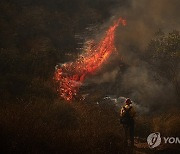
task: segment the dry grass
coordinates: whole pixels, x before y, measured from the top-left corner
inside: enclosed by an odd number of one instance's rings
[[[4,152],[33,153],[93,153],[116,153],[124,150],[123,147],[122,132],[121,127],[119,123],[118,117],[110,108],[97,106],[97,105],[81,103],[77,102],[73,104],[69,104],[62,102],[57,101],[49,103],[45,100],[38,100],[31,103],[27,106],[27,104],[11,104],[3,106],[0,110],[0,114],[1,144],[3,147]]]
[[[160,114],[149,115],[147,116],[141,116],[137,117],[136,122],[136,136],[142,137],[145,138],[152,132],[159,132],[164,136],[179,136],[180,134],[180,123],[179,110],[177,109],[169,109],[165,112]]]
[[[122,153],[126,150],[123,141],[123,129],[119,122],[119,116],[114,110],[114,106],[106,104],[100,105],[91,103],[79,102],[75,102],[72,104],[68,104],[62,101],[49,101],[42,99],[38,99],[28,103],[29,102],[19,103],[9,103],[1,106],[0,111],[0,125],[1,151],[4,153],[8,152],[13,153],[118,153]],[[171,136],[179,134],[180,123],[178,111],[172,111],[174,112],[153,116],[140,116],[136,118],[135,136],[137,136],[145,139],[152,132],[157,131],[161,132],[165,136]]]
[[[177,109],[173,109],[168,112],[162,114],[157,117],[154,117],[152,120],[152,129],[153,131],[157,131],[161,132],[164,136],[179,136],[180,134],[180,122],[179,111]]]

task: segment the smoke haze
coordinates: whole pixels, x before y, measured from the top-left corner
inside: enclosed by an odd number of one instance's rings
[[[169,32],[175,29],[179,31],[180,25],[180,20],[177,16],[179,9],[178,7],[180,3],[178,0],[150,0],[152,1],[144,0],[132,0],[129,8],[123,8],[122,14],[127,17],[128,24],[125,31],[120,31],[117,35],[117,41],[116,43],[117,49],[122,57],[124,58],[124,62],[130,66],[126,72],[122,76],[122,85],[124,89],[131,91],[130,97],[138,101],[143,105],[146,105],[155,108],[163,103],[175,102],[174,96],[175,92],[171,83],[163,79],[160,81],[155,81],[153,78],[153,74],[156,74],[150,70],[147,62],[140,58],[141,53],[146,51],[147,44],[151,40],[155,33],[159,28],[166,32]],[[118,12],[122,12],[119,9]]]
[[[120,27],[116,33],[116,43],[115,45],[119,54],[114,59],[109,61],[108,66],[112,69],[109,69],[89,81],[96,83],[111,82],[119,83],[116,85],[117,91],[116,95],[121,95],[125,94],[133,100],[138,102],[141,106],[146,106],[154,110],[162,104],[166,104],[176,102],[174,94],[175,94],[174,88],[170,82],[162,78],[161,81],[155,81],[153,78],[153,74],[156,73],[149,69],[148,63],[144,60],[140,58],[142,53],[146,52],[146,48],[148,44],[156,32],[160,29],[166,32],[170,32],[175,29],[179,31],[180,25],[180,19],[177,15],[179,12],[180,0],[131,0],[128,6],[124,7],[114,10],[112,14],[116,14],[117,18],[119,16],[125,17],[127,20],[127,25],[124,29]],[[122,58],[124,64],[128,65],[128,69],[124,72],[119,72],[119,68],[114,68],[114,64],[121,59]],[[123,89],[124,93],[118,89]]]

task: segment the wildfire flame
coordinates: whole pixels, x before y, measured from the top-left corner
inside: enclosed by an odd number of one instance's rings
[[[68,63],[61,64],[60,68],[56,68],[54,79],[58,84],[58,88],[57,90],[61,97],[68,101],[72,100],[74,96],[76,96],[80,87],[87,76],[88,74],[92,74],[101,68],[102,64],[106,61],[115,49],[114,45],[115,31],[117,27],[121,24],[124,26],[126,25],[126,20],[119,18],[113,25],[109,27],[109,28],[106,32],[105,37],[95,46],[90,45],[85,53],[82,53],[76,61]]]

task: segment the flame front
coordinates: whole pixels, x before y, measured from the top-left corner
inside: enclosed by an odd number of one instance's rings
[[[58,85],[58,89],[57,90],[61,97],[68,101],[72,100],[74,96],[76,96],[80,87],[85,79],[88,75],[93,73],[100,69],[103,63],[109,58],[113,51],[115,51],[114,43],[115,33],[116,28],[121,24],[124,26],[126,25],[126,20],[120,18],[111,26],[110,26],[106,33],[105,37],[100,41],[98,45],[94,46],[90,46],[88,47],[88,51],[85,53],[81,54],[77,60],[73,62],[67,63],[61,65],[59,69],[58,67],[55,72],[55,77],[54,77]]]

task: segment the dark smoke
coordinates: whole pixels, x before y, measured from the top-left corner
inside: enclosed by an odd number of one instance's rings
[[[139,56],[145,51],[149,41],[153,38],[155,32],[159,29],[163,29],[163,31],[168,32],[172,31],[174,29],[179,30],[180,26],[180,20],[177,15],[179,11],[178,7],[180,3],[178,0],[150,0],[152,1],[144,0],[132,0],[129,8],[124,8],[121,12],[121,9],[117,12],[127,17],[128,24],[125,31],[120,31],[117,35],[117,40],[116,45],[119,52],[123,57],[125,63],[129,65],[129,67],[122,76],[122,82],[121,87],[131,92],[129,97],[135,100],[137,100],[140,104],[148,106],[151,108],[155,109],[159,106],[163,104],[163,106],[172,103],[176,102],[174,97],[175,92],[171,83],[166,80],[162,79],[159,81],[155,81],[153,78],[154,72],[151,71],[146,61]]]
[[[180,2],[179,0],[131,0],[128,6],[124,7],[114,10],[112,14],[116,14],[116,16],[122,16],[126,18],[128,23],[126,27],[122,29],[120,27],[116,35],[116,47],[119,54],[115,56],[116,58],[110,61],[106,66],[112,69],[108,69],[100,73],[101,74],[90,80],[92,82],[98,83],[100,84],[104,82],[113,82],[117,90],[113,92],[117,95],[117,97],[125,95],[133,100],[142,106],[146,106],[150,109],[157,110],[161,105],[161,109],[168,107],[168,104],[176,104],[175,96],[175,92],[174,88],[171,83],[167,80],[163,79],[160,81],[156,81],[153,77],[155,73],[149,67],[148,63],[143,59],[141,57],[142,54],[145,54],[148,44],[158,30],[161,29],[166,32],[170,32],[175,29],[178,30],[180,29],[180,19],[178,17]],[[114,63],[118,64],[117,61],[119,61],[122,56],[123,62],[128,66],[125,71],[119,70],[118,66],[114,67]],[[111,88],[113,86],[108,86]],[[111,89],[108,90],[111,92]]]

